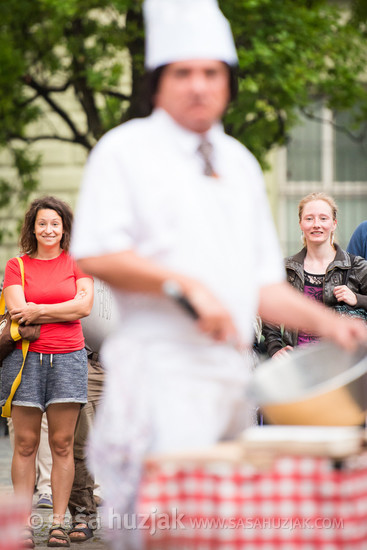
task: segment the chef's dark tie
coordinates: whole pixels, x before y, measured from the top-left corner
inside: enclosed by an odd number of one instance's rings
[[[204,173],[206,176],[217,177],[217,174],[216,174],[212,164],[212,160],[213,146],[206,138],[202,138],[202,140],[198,148],[198,152],[203,160],[204,162]]]

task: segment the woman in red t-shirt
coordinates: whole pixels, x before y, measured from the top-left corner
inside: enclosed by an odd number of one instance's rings
[[[5,301],[12,318],[21,324],[41,324],[40,338],[30,344],[22,375],[21,382],[13,397],[11,414],[14,428],[14,449],[12,465],[12,479],[15,493],[28,495],[30,512],[35,482],[35,459],[39,443],[42,414],[46,410],[49,429],[49,440],[53,461],[51,480],[53,499],[53,524],[50,530],[49,545],[70,546],[64,522],[64,518],[74,477],[73,445],[74,431],[81,405],[87,402],[87,359],[80,319],[90,314],[93,301],[93,279],[82,272],[68,253],[73,215],[67,204],[54,197],[44,197],[33,202],[26,214],[20,237],[20,246],[24,265],[25,283],[23,292],[19,262],[14,258],[8,261],[5,269],[4,290]],[[1,375],[0,405],[4,405],[10,393],[11,386],[22,365],[21,341],[12,353],[4,359]],[[33,532],[26,527],[23,545],[27,548],[34,547]]]

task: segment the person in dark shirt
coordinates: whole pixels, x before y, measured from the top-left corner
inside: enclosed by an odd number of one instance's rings
[[[349,243],[347,247],[347,251],[355,255],[363,257],[367,260],[367,220],[360,223],[355,230],[352,235]]]

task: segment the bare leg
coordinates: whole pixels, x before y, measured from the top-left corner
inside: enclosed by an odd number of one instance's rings
[[[42,410],[32,407],[12,406],[12,416],[14,432],[14,447],[11,472],[13,485],[15,494],[23,495],[28,501],[29,516],[31,514],[32,504],[32,500],[35,484],[35,465],[36,455],[39,443],[42,414]]]
[[[47,415],[49,431],[49,440],[52,456],[53,465],[51,475],[51,483],[53,498],[53,524],[63,524],[70,494],[74,478],[74,463],[73,452],[74,432],[78,416],[80,409],[80,405],[75,403],[58,403],[49,405],[47,409]],[[51,537],[50,541],[56,540]]]
[[[12,406],[12,416],[14,431],[14,448],[11,472],[13,485],[15,493],[20,493],[29,498],[29,506],[31,511],[32,500],[35,484],[35,460],[40,438],[40,429],[42,414],[42,410],[32,407]]]

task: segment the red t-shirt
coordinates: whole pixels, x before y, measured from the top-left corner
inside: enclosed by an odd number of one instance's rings
[[[25,283],[25,298],[27,302],[33,302],[39,304],[48,304],[59,303],[73,299],[76,294],[76,281],[81,278],[89,277],[78,268],[74,259],[63,251],[58,257],[50,260],[33,259],[26,255],[22,256],[24,265]],[[80,320],[41,324],[40,338],[30,344],[29,351],[41,353],[67,353],[82,349],[85,345]],[[22,284],[19,264],[16,258],[12,258],[7,262],[5,270],[4,287]],[[21,341],[17,343],[17,347],[21,349]]]

